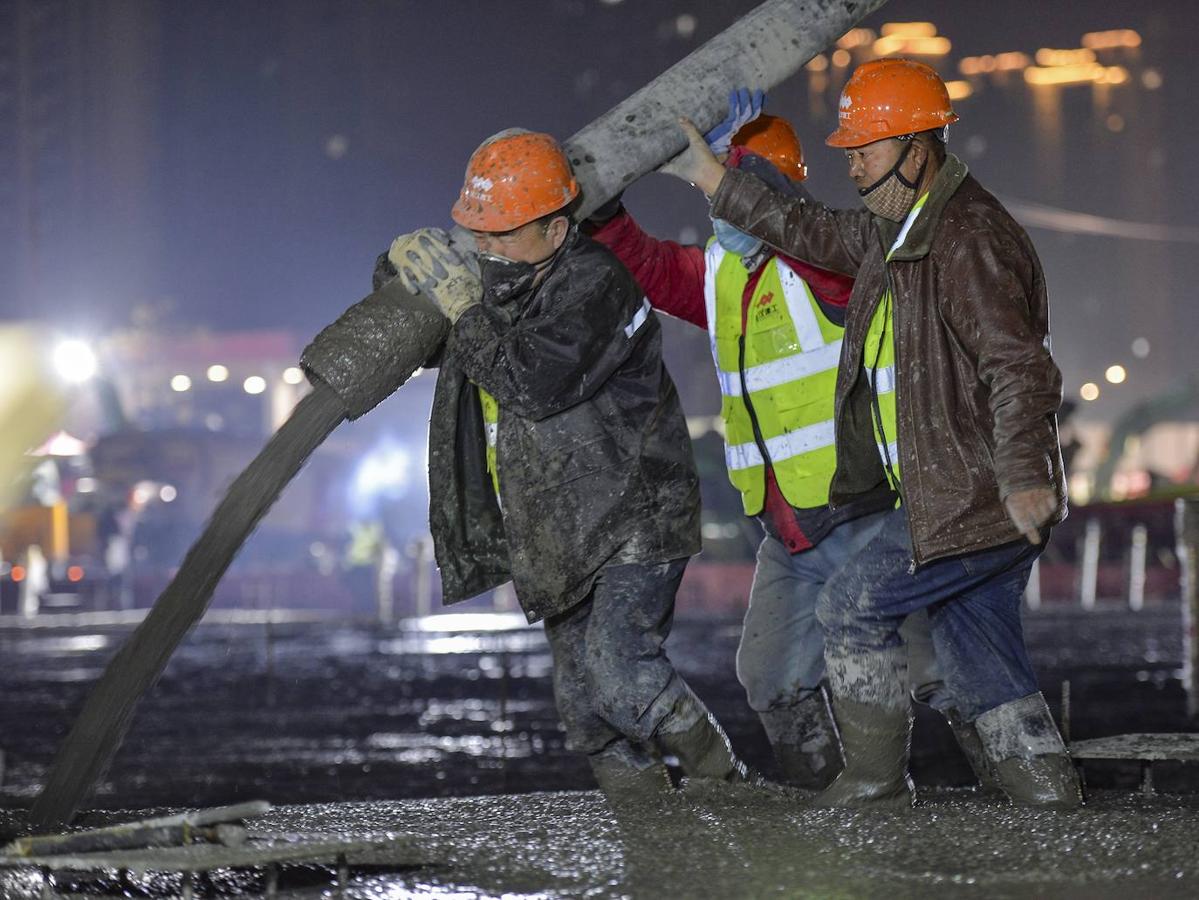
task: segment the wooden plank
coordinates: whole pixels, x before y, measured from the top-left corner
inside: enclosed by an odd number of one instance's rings
[[[1199,761],[1199,734],[1181,733],[1161,733],[1157,734],[1125,734],[1073,742],[1069,746],[1069,753],[1076,759],[1109,759]]]
[[[250,801],[244,803],[220,807],[206,808],[173,815],[129,822],[106,827],[63,834],[42,835],[20,838],[0,849],[0,853],[16,856],[45,856],[59,854],[74,854],[96,851],[168,846],[189,843],[193,837],[205,839],[199,832],[212,826],[238,822],[264,814],[271,809],[271,804],[265,801]]]
[[[125,870],[133,874],[160,873],[196,873],[228,868],[251,868],[281,863],[295,863],[337,865],[339,857],[346,856],[352,864],[359,855],[366,855],[372,860],[398,866],[424,865],[430,863],[425,854],[406,837],[394,837],[385,839],[249,842],[237,848],[216,844],[194,844],[185,846],[37,856],[0,856],[0,867],[8,868],[32,866],[54,871],[82,871]]]

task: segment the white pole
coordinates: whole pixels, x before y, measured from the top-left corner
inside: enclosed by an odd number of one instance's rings
[[[431,536],[426,535],[418,540],[414,562],[415,574],[415,585],[414,589],[416,610],[416,615],[422,617],[430,615],[432,605],[432,575],[433,555],[432,540]]]
[[[1147,555],[1147,527],[1143,524],[1138,524],[1133,529],[1131,534],[1130,557],[1129,590],[1128,603],[1131,610],[1138,611],[1143,609],[1145,592]]]
[[[1180,583],[1182,598],[1183,660],[1182,682],[1187,698],[1187,709],[1189,717],[1195,717],[1199,712],[1199,642],[1196,638],[1196,628],[1199,621],[1199,498],[1178,498],[1176,502],[1176,529],[1177,553],[1180,564]]]
[[[1102,529],[1098,519],[1090,519],[1086,524],[1084,540],[1081,585],[1081,604],[1082,608],[1089,610],[1096,606],[1099,555]]]
[[[1025,601],[1026,605],[1029,610],[1039,610],[1042,602],[1041,585],[1039,566],[1039,558],[1034,560],[1031,567],[1028,581],[1025,592]]]

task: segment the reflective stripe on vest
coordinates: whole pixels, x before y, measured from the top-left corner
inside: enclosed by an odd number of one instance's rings
[[[486,453],[487,469],[491,477],[494,489],[499,495],[499,481],[497,461],[498,413],[498,401],[481,387],[477,387],[483,414],[486,445]]]
[[[900,478],[896,400],[896,358],[894,338],[894,300],[889,288],[885,288],[873,315],[864,341],[863,363],[864,371],[877,399],[877,414],[872,410],[872,425],[874,438],[884,467],[890,465],[889,476],[897,482]],[[915,204],[907,217],[886,257],[885,264],[903,243],[928,198],[926,193]]]
[[[843,329],[826,319],[803,279],[785,264],[772,257],[764,265],[753,292],[742,330],[743,296],[750,277],[740,257],[728,253],[713,239],[706,250],[704,291],[711,346],[722,396],[722,416],[725,425],[726,459],[730,480],[742,495],[744,512],[752,516],[762,511],[765,498],[765,459],[754,432],[755,421],[783,496],[796,508],[812,508],[827,504],[829,485],[835,468],[833,404]]]

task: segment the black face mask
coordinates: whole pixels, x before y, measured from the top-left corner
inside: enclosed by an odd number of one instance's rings
[[[484,296],[490,300],[501,303],[527,292],[532,286],[539,268],[533,263],[516,261],[492,254],[479,253],[480,274]]]
[[[483,292],[485,299],[501,304],[524,295],[531,290],[538,274],[552,266],[569,241],[564,240],[562,245],[544,260],[534,263],[511,260],[505,257],[484,252],[478,255]]]

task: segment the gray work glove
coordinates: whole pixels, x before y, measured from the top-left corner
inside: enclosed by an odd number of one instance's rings
[[[482,291],[481,281],[466,258],[451,246],[449,234],[442,229],[424,228],[398,237],[394,240],[388,253],[388,258],[397,271],[397,276],[409,291],[422,294],[432,299],[451,322],[455,322],[466,309],[480,302]]]

